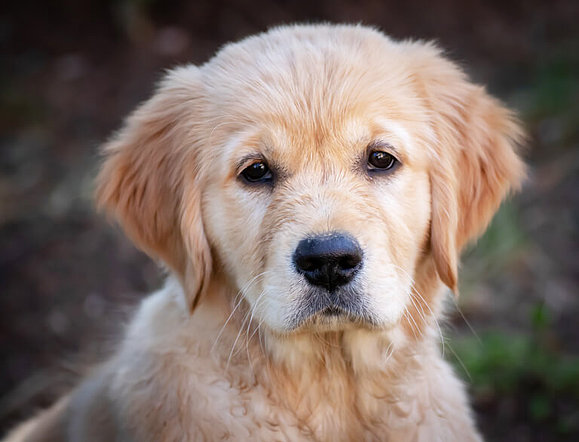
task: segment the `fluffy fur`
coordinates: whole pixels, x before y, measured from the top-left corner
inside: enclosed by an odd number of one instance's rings
[[[525,170],[516,150],[522,132],[509,111],[474,84],[431,43],[393,41],[376,31],[358,26],[285,26],[225,47],[205,65],[180,67],[169,72],[152,98],[139,107],[104,150],[105,160],[98,180],[97,203],[120,222],[134,242],[171,271],[165,287],[142,302],[114,355],[64,399],[8,436],[8,441],[91,441],[300,440],[479,441],[463,387],[440,354],[439,323],[446,286],[457,292],[457,264],[461,249],[482,232],[507,193],[521,182]],[[365,261],[347,293],[363,302],[364,313],[323,318],[310,308],[313,290],[292,265],[291,256],[301,238],[336,231],[346,232],[360,243]],[[377,174],[367,170],[368,146],[377,146],[399,160],[395,170]],[[244,183],[241,171],[255,161],[265,161],[274,172],[273,183]]]

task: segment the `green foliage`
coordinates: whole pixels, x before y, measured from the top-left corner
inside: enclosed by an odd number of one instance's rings
[[[546,390],[554,392],[562,391],[573,393],[579,400],[579,358],[564,357],[540,344],[535,338],[522,335],[513,335],[502,332],[487,332],[480,337],[480,341],[475,338],[459,338],[451,344],[468,372],[475,390],[495,394],[506,394],[517,389],[521,381],[530,380],[537,380]]]
[[[577,41],[567,47],[558,50],[543,58],[537,66],[534,74],[533,87],[533,100],[526,116],[542,115],[546,115],[550,116],[563,113],[569,109],[577,106],[575,99],[579,90],[579,83],[577,82],[576,73],[579,66],[579,58],[576,51],[579,47],[579,41]]]
[[[532,135],[537,136],[540,142],[545,142],[549,147],[572,148],[579,133],[579,83],[576,78],[579,70],[579,40],[575,40],[543,57],[534,69],[531,87],[527,90],[520,106],[523,118]]]
[[[519,210],[514,201],[508,199],[501,207],[493,219],[484,235],[463,254],[463,270],[461,270],[461,290],[468,296],[469,289],[480,280],[480,275],[484,275],[488,279],[496,275],[502,275],[510,263],[515,262],[520,255],[525,251],[530,242],[521,228]]]
[[[568,109],[575,106],[574,100],[578,87],[576,75],[577,60],[573,60],[567,57],[557,57],[543,64],[538,70],[535,81],[534,96],[534,105],[532,109],[533,113],[538,113],[551,116],[557,114],[563,113]]]
[[[578,430],[577,414],[567,404],[576,404],[579,400],[579,357],[562,354],[556,346],[552,344],[551,315],[544,304],[537,304],[532,310],[530,317],[532,331],[529,335],[519,334],[512,334],[505,331],[489,331],[478,337],[457,337],[451,344],[456,354],[457,371],[464,374],[472,388],[475,399],[487,401],[497,401],[512,398],[523,409],[519,411],[536,423],[550,421],[560,434]]]
[[[499,259],[502,263],[510,254],[514,253],[524,245],[526,239],[520,227],[520,222],[518,210],[513,201],[509,200],[502,205],[492,221],[484,235],[478,241],[469,254],[476,254],[476,260],[483,256],[488,260],[495,262]]]

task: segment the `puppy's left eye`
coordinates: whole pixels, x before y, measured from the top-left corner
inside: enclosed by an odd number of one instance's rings
[[[258,161],[253,163],[247,167],[242,171],[240,175],[244,178],[244,180],[250,183],[256,183],[271,182],[273,178],[272,173],[267,164],[263,161]]]
[[[368,159],[368,164],[369,170],[389,170],[393,168],[397,164],[398,160],[392,155],[383,151],[375,150],[370,152]]]

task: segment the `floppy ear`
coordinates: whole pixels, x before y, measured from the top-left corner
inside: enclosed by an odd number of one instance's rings
[[[188,66],[171,71],[164,78],[154,96],[142,105],[127,119],[123,128],[103,149],[105,160],[97,179],[97,204],[120,222],[125,231],[138,247],[154,258],[161,260],[178,275],[185,289],[189,306],[194,309],[211,271],[211,259],[209,246],[205,237],[201,214],[201,200],[196,151],[199,143],[195,138],[195,126],[198,120],[201,83],[196,66]]]
[[[444,59],[435,48],[426,46],[425,50],[429,52],[428,60],[422,68],[422,87],[426,94],[432,117],[432,124],[436,134],[436,141],[432,154],[431,182],[432,202],[431,248],[437,271],[442,281],[457,294],[457,266],[460,252],[467,243],[482,234],[505,196],[511,189],[518,189],[525,174],[525,167],[517,152],[523,133],[512,113],[486,93],[485,89],[469,82],[464,73],[452,63]]]

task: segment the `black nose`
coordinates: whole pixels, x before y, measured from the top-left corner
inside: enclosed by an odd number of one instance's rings
[[[324,287],[329,291],[333,291],[338,287],[346,284],[351,281],[361,266],[362,260],[362,251],[357,241],[346,235],[339,233],[331,233],[327,235],[311,237],[301,240],[295,250],[293,258],[297,271],[302,274],[313,285]]]

